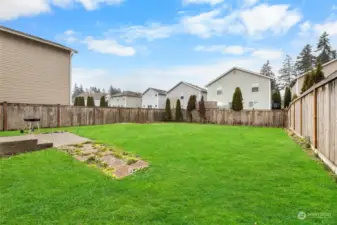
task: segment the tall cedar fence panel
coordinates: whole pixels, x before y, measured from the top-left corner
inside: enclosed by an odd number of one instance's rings
[[[288,117],[290,117],[289,129],[293,130],[299,136],[304,137],[308,137],[313,148],[319,152],[319,155],[326,164],[337,174],[337,71],[321,82],[312,87],[291,103],[288,112]]]

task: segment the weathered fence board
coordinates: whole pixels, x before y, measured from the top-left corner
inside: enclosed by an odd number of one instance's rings
[[[0,105],[0,131],[3,130],[3,105]]]
[[[331,75],[321,82],[312,87],[292,102],[288,111],[288,117],[290,117],[290,122],[288,127],[293,130],[299,135],[303,137],[309,137],[310,140],[313,147],[317,149],[323,161],[329,165],[335,172],[337,175],[337,71],[332,75]]]

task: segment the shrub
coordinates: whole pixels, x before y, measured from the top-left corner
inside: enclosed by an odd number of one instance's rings
[[[196,105],[197,97],[195,95],[191,95],[188,102],[187,109],[187,114],[190,120],[191,122],[192,120],[192,111],[196,109]]]
[[[293,101],[298,98],[297,94],[294,93],[292,97],[292,101]]]
[[[238,86],[235,90],[234,95],[233,93],[232,105],[232,109],[236,111],[241,111],[243,108],[243,102],[242,93],[239,87]]]
[[[181,109],[181,103],[179,99],[178,98],[176,105],[175,119],[176,121],[180,121],[183,120],[183,117]]]
[[[205,120],[206,118],[206,110],[203,96],[202,96],[200,101],[199,104],[199,113],[201,120]]]
[[[281,96],[279,91],[278,90],[274,92],[272,96],[272,109],[281,109]]]
[[[285,90],[284,101],[284,108],[287,108],[289,105],[291,101],[291,92],[289,87],[288,86]]]
[[[105,96],[102,96],[100,100],[100,107],[106,107],[107,106],[106,103]]]
[[[166,101],[165,112],[165,120],[167,121],[171,121],[172,119],[171,107],[170,100],[168,97]]]
[[[319,63],[316,70],[315,74],[314,79],[313,78],[315,84],[320,82],[321,81],[325,79],[324,74],[322,70],[322,65]]]

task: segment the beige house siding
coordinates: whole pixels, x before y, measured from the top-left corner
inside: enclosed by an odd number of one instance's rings
[[[71,79],[70,75],[71,65],[71,52],[19,36],[0,31],[0,102],[6,101],[8,102],[23,103],[46,104],[55,104],[70,105],[70,91]]]

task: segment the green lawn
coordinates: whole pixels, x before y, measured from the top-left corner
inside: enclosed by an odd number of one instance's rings
[[[274,224],[337,224],[337,185],[331,176],[312,158],[288,137],[283,129],[188,124],[171,124],[122,124],[66,129],[78,134],[125,150],[139,155],[152,164],[149,168],[123,180],[115,180],[106,176],[97,169],[89,167],[73,159],[65,153],[55,150],[49,150],[25,154],[0,160],[0,224],[137,224],[204,224],[208,225],[219,224]],[[308,217],[304,220],[299,220],[296,215],[301,211],[307,212]]]

